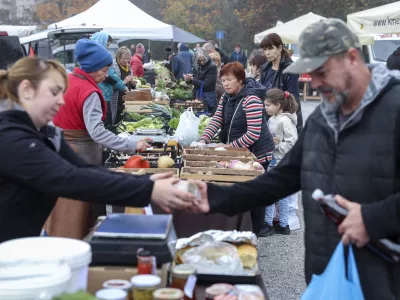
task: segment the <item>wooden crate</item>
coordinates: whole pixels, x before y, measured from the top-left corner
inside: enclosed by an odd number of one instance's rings
[[[180,179],[195,179],[207,181],[230,182],[242,182],[249,181],[262,174],[260,171],[250,170],[238,170],[221,168],[199,167],[183,167],[180,174]],[[207,172],[211,172],[213,174],[206,175]],[[200,171],[204,174],[199,174]]]
[[[169,106],[169,102],[167,101],[153,101],[155,100],[149,101],[143,101],[137,100],[133,101],[129,100],[125,100],[125,107],[126,111],[130,112],[141,113],[151,113],[155,112],[151,109],[141,109],[142,107],[153,103],[156,104],[167,106]]]
[[[174,177],[179,177],[179,169],[177,168],[143,168],[143,169],[146,173],[147,174],[154,174],[161,173],[172,172],[174,173]],[[137,172],[142,169],[138,168],[112,168],[108,170],[117,172],[130,173]]]

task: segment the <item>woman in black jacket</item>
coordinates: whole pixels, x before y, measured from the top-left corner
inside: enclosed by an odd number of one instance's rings
[[[235,62],[226,64],[221,70],[221,78],[225,91],[220,101],[215,114],[205,129],[203,134],[200,138],[200,143],[210,143],[213,137],[219,133],[220,141],[230,147],[241,148],[248,148],[255,156],[258,163],[262,164],[266,171],[275,147],[272,136],[268,128],[265,109],[263,103],[265,96],[265,87],[252,78],[245,78],[245,70],[240,62]],[[251,211],[253,230],[257,235],[262,227],[264,220],[265,210],[257,208]]]
[[[177,180],[166,174],[149,177],[141,177],[109,171],[103,167],[90,165],[83,160],[67,145],[59,128],[48,125],[64,103],[63,95],[67,87],[67,76],[64,68],[58,62],[42,60],[36,57],[27,57],[17,61],[9,71],[0,70],[0,217],[0,242],[21,237],[38,236],[58,197],[62,197],[102,204],[110,204],[143,207],[151,201],[160,205],[165,209],[170,208],[187,207],[194,198],[192,194],[182,192],[173,187]]]
[[[270,33],[262,41],[260,46],[263,50],[268,62],[261,67],[260,74],[260,82],[266,87],[268,91],[273,88],[277,88],[286,91],[295,96],[298,105],[297,114],[297,130],[299,135],[303,127],[303,121],[301,109],[301,104],[299,98],[298,75],[294,74],[282,74],[283,70],[289,66],[293,62],[288,52],[284,47],[283,41],[279,35],[275,33]]]
[[[195,53],[194,58],[194,69],[193,74],[185,74],[184,78],[186,82],[194,84],[195,90],[194,89],[196,99],[202,100],[202,101],[208,108],[208,112],[213,115],[217,107],[217,102],[218,104],[216,93],[215,91],[218,71],[216,66],[206,51],[202,49],[198,49]]]

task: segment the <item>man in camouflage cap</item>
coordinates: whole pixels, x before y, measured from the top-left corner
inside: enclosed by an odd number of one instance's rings
[[[368,250],[365,246],[368,242],[391,237],[398,241],[400,234],[400,72],[389,71],[384,64],[368,66],[363,60],[358,39],[346,26],[344,22],[336,19],[327,19],[311,25],[302,33],[299,41],[301,58],[287,68],[286,72],[309,73],[312,79],[312,86],[320,91],[323,101],[309,118],[297,142],[282,160],[278,166],[253,180],[227,187],[198,183],[202,191],[202,201],[197,204],[196,211],[233,215],[256,207],[267,206],[301,190],[304,209],[306,254],[305,261],[306,282],[310,282],[313,274],[321,274],[325,269],[336,247],[341,240],[355,245],[354,251],[365,300],[380,299],[389,300],[400,299],[400,264],[389,263],[382,256]],[[336,195],[336,202],[348,210],[348,215],[339,227],[321,212],[320,204],[311,198],[315,189],[321,189],[324,193]]]

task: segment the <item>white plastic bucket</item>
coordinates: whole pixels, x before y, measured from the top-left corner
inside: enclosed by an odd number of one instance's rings
[[[12,240],[0,244],[0,265],[5,263],[9,264],[10,262],[24,260],[38,263],[41,262],[45,263],[56,262],[64,262],[70,267],[72,276],[67,287],[66,292],[70,293],[74,293],[80,290],[86,291],[87,287],[88,271],[88,267],[92,260],[91,248],[88,243],[78,240],[66,238],[50,237],[33,237],[31,238],[24,238]]]
[[[71,278],[71,271],[67,264],[63,263],[55,264],[56,263],[48,264],[31,264],[24,262],[17,262],[10,266],[4,266],[0,267],[0,299],[5,300],[49,300],[65,292]]]

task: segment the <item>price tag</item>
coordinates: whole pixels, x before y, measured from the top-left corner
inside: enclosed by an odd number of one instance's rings
[[[197,277],[193,275],[190,275],[188,278],[184,288],[184,294],[189,298],[193,298],[193,293],[196,285],[197,279]]]

